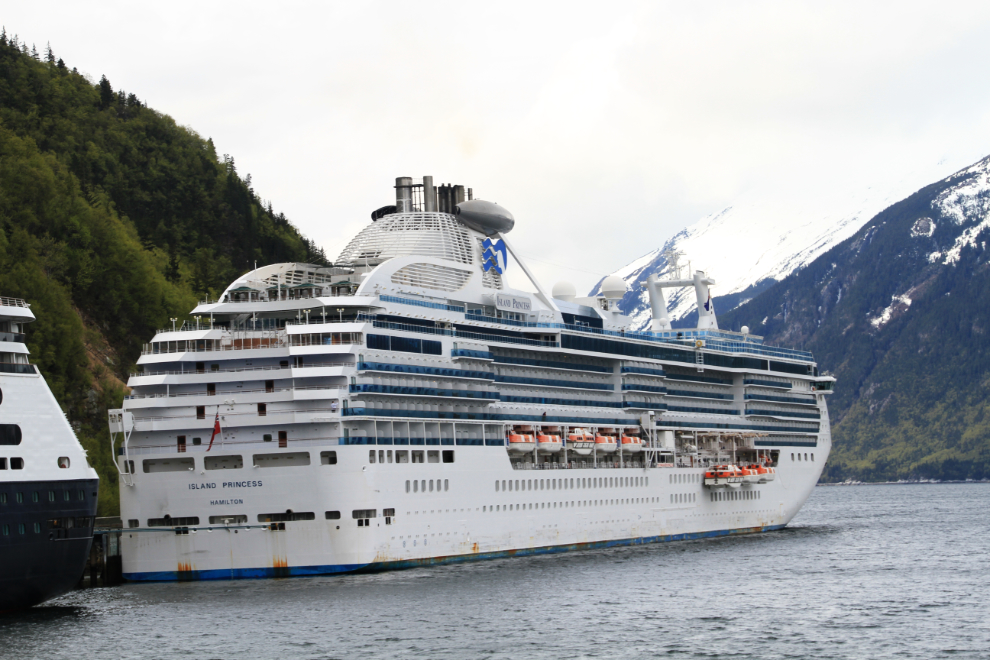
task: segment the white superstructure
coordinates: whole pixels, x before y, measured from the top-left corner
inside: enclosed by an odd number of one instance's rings
[[[834,380],[819,375],[810,353],[764,346],[759,336],[718,330],[707,289],[715,281],[700,271],[687,280],[650,282],[658,332],[635,333],[615,305],[626,289],[622,281],[605,281],[599,298],[580,298],[565,284],[548,293],[532,276],[504,236],[515,222],[507,211],[491,203],[467,199],[461,186],[434,187],[428,176],[421,184],[398,178],[396,206],[379,209],[331,267],[292,263],[260,267],[233,282],[218,301],[199,304],[190,323],[160,331],[145,348],[123,409],[110,412],[110,424],[121,480],[124,576],[130,579],[193,579],[295,575],[379,569],[433,562],[776,529],[788,523],[815,486],[831,445],[825,398]],[[663,312],[662,287],[694,285],[703,312],[697,330],[671,330]],[[531,283],[531,290],[511,290],[502,278],[505,268],[519,268]]]

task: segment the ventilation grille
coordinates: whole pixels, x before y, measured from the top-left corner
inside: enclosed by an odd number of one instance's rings
[[[398,285],[426,288],[440,291],[451,292],[460,290],[468,281],[472,275],[471,271],[462,270],[438,265],[422,263],[406,265],[394,273],[391,278],[392,283]]]
[[[475,263],[469,231],[450,214],[415,212],[387,215],[363,229],[344,249],[337,260],[337,264],[364,265],[377,265],[391,258],[405,256],[422,256],[435,257],[469,265]]]

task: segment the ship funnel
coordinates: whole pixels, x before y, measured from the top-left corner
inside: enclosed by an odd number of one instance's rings
[[[412,196],[413,182],[411,177],[397,177],[395,186],[396,192],[396,213],[408,213],[413,211]]]
[[[715,280],[707,276],[704,272],[699,270],[694,272],[693,279],[697,300],[698,318],[697,329],[718,329],[712,298],[709,287],[715,284]]]

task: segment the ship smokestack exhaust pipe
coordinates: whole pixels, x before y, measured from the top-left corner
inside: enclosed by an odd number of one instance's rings
[[[407,213],[412,212],[413,208],[412,203],[412,177],[397,177],[395,186],[396,192],[396,213]]]
[[[436,190],[434,187],[432,176],[423,176],[423,189],[424,211],[427,212],[437,212],[437,205]]]

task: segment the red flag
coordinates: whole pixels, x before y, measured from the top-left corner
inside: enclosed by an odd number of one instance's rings
[[[215,422],[209,445],[207,451],[211,450],[215,436],[221,432],[221,429],[219,419],[219,406],[218,406],[216,415]]]

